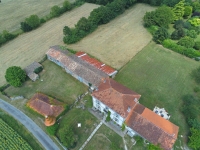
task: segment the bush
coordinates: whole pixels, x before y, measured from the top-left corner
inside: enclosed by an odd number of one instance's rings
[[[25,83],[26,75],[25,71],[20,68],[21,67],[15,66],[11,66],[13,67],[9,67],[6,71],[5,77],[7,82],[11,85],[15,87],[17,87],[21,86],[24,81]]]
[[[0,87],[0,92],[2,92],[11,85],[7,84]]]
[[[178,42],[177,44],[183,46],[187,48],[191,48],[194,47],[195,44],[194,39],[190,38],[192,37],[184,36],[186,37],[181,38]]]
[[[56,5],[52,7],[50,13],[50,15],[53,19],[53,17],[57,17],[61,15],[62,11],[62,9],[58,6]]]
[[[42,24],[46,22],[47,21],[43,18],[40,19],[40,24]]]
[[[153,36],[154,34],[159,28],[160,27],[156,26],[153,25],[149,27],[148,30]]]
[[[165,39],[169,38],[169,34],[167,30],[167,29],[160,27],[162,28],[160,28],[154,33],[153,38],[153,39],[156,43],[161,44]]]
[[[192,7],[190,6],[185,6],[184,13],[184,18],[186,18],[192,14]]]
[[[57,130],[59,126],[56,122],[55,124],[51,126],[47,126],[46,129],[46,130],[49,134],[53,136],[56,135]]]
[[[191,24],[191,25],[196,26],[194,27],[200,26],[200,19],[198,17],[194,17],[188,20]]]
[[[25,19],[25,22],[33,29],[37,29],[35,28],[39,27],[40,23],[40,20],[38,16],[36,15],[31,15],[30,17]]]
[[[188,31],[187,32],[187,36],[188,36],[192,38],[196,38],[197,36],[197,34],[195,30],[190,30]]]
[[[106,122],[109,122],[111,120],[110,116],[111,112],[109,110],[106,118]]]
[[[185,32],[183,28],[180,28],[172,32],[171,37],[171,39],[175,40],[179,40],[180,38],[185,36]]]
[[[184,27],[184,21],[182,20],[179,20],[175,21],[173,26],[175,29],[179,29]]]
[[[200,50],[200,41],[196,41],[194,47],[196,50]]]
[[[64,12],[65,12],[72,9],[72,6],[70,2],[66,0],[63,2],[63,8],[62,8]]]
[[[34,73],[38,74],[39,73],[43,70],[43,67],[42,66],[37,68],[34,70]]]

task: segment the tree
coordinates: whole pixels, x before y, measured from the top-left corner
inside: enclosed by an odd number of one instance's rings
[[[181,38],[178,42],[177,44],[183,46],[187,48],[191,48],[194,47],[195,44],[194,39],[190,38],[192,37],[184,36],[186,37]]]
[[[62,144],[68,148],[71,148],[75,146],[77,141],[77,139],[71,127],[69,126],[65,126],[58,131],[58,136]]]
[[[9,67],[6,71],[5,77],[7,82],[11,85],[15,87],[17,87],[21,86],[23,82],[24,82],[26,78],[26,74],[25,71],[20,68],[21,67],[15,66],[11,66],[13,67]]]
[[[166,28],[161,27],[154,33],[153,38],[153,39],[156,43],[161,44],[165,39],[169,38],[169,34]]]
[[[197,34],[195,30],[190,30],[188,31],[187,32],[187,36],[188,36],[192,38],[196,38],[197,36]]]
[[[200,41],[196,41],[194,47],[196,50],[200,50]]]
[[[151,144],[148,145],[148,150],[162,150],[159,146]]]
[[[152,12],[147,12],[144,17],[143,19],[144,21],[145,26],[148,27],[152,25],[156,25],[160,27],[163,27],[168,28],[168,25],[174,20],[173,17],[173,13],[170,7],[166,6],[162,6],[160,7],[154,11]]]
[[[51,126],[47,126],[46,128],[46,130],[51,136],[52,134],[52,136],[56,134],[57,130],[59,125],[57,123]]]
[[[186,18],[192,14],[192,7],[190,6],[185,6],[184,13],[184,17]]]
[[[72,7],[70,2],[66,0],[63,2],[63,10],[64,12],[70,10]]]
[[[174,14],[174,21],[179,20],[183,18],[184,12],[185,6],[184,8],[185,2],[185,0],[181,0],[180,2],[176,4],[172,10]]]
[[[71,33],[71,29],[67,26],[66,25],[63,29],[63,34],[66,35],[70,35]]]
[[[4,30],[2,34],[2,35],[6,40],[7,41],[14,39],[16,36],[15,35],[10,33],[6,30]]]
[[[40,20],[38,16],[36,15],[31,15],[30,17],[25,19],[25,22],[33,29],[37,28],[40,24]]]
[[[21,25],[21,29],[25,32],[31,31],[32,29],[31,25],[30,27],[26,22],[21,22],[20,25]]]
[[[175,40],[179,40],[180,38],[185,36],[185,32],[183,28],[180,28],[174,31],[173,32],[171,35],[171,39]]]
[[[191,136],[189,136],[189,141],[188,146],[194,149],[195,150],[199,150],[200,148],[200,130],[194,128],[190,128]]]
[[[91,26],[91,22],[87,21],[89,20],[84,17],[82,17],[75,26],[78,30],[89,31],[90,30],[92,25]]]
[[[56,17],[60,16],[61,12],[61,8],[58,6],[56,5],[52,7],[50,13],[51,17]]]

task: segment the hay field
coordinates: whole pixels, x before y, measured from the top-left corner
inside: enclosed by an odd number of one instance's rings
[[[49,14],[51,7],[55,5],[59,5],[60,6],[65,1],[63,0],[2,0],[0,4],[0,20],[1,24],[0,28],[0,32],[6,29],[6,30],[13,31],[20,28],[20,22],[24,21],[25,18],[31,16],[29,15],[35,14],[39,16],[40,17],[42,17],[48,14]],[[69,0],[71,2],[75,0]]]
[[[121,68],[123,66],[135,55],[145,46],[149,43],[152,37],[148,31],[143,27],[142,23],[142,19],[146,11],[151,11],[155,9],[155,8],[148,5],[142,4],[137,4],[131,8],[115,19],[109,23],[105,25],[100,26],[96,31],[89,35],[79,42],[68,46],[69,47],[75,50],[84,51],[96,57],[105,63],[108,64],[117,69]]]
[[[80,7],[73,10],[62,15],[61,17],[50,20],[50,21],[39,28],[30,32],[31,33],[25,33],[21,35],[15,39],[6,44],[0,48],[0,85],[1,85],[6,82],[5,81],[4,75],[7,68],[14,65],[19,66],[23,68],[27,66],[34,61],[37,60],[43,56],[51,45],[63,44],[63,27],[66,25],[72,27],[73,27],[82,16],[87,17],[93,9],[98,7],[99,5],[92,4],[88,4],[86,3]]]

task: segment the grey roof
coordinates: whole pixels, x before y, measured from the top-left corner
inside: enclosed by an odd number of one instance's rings
[[[63,66],[78,76],[84,79],[88,82],[97,87],[99,85],[103,78],[109,77],[107,74],[102,71],[98,69],[92,65],[81,59],[75,55],[66,50],[61,50],[59,46],[57,44],[56,46],[52,46],[46,54],[62,63]]]
[[[24,69],[27,75],[28,76],[30,76],[28,77],[34,81],[38,78],[38,75],[34,73],[34,70],[37,68],[43,66],[37,62],[34,62],[28,66]]]

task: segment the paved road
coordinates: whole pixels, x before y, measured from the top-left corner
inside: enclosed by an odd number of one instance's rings
[[[57,146],[43,130],[27,116],[22,112],[21,111],[10,104],[6,102],[1,99],[0,100],[0,108],[7,112],[14,117],[14,118],[22,123],[35,137],[43,146],[46,150],[59,150],[59,148]]]

